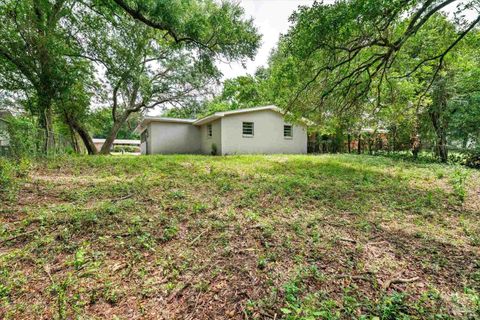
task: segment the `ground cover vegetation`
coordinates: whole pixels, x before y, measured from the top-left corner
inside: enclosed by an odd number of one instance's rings
[[[204,319],[209,318],[266,319],[475,319],[480,316],[480,234],[478,218],[480,212],[478,172],[461,166],[411,162],[363,155],[277,156],[231,156],[69,157],[7,169],[11,171],[10,193],[2,193],[0,244],[0,317],[7,319],[34,318],[116,318]]]

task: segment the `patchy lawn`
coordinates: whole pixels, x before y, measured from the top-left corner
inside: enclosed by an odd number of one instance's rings
[[[12,319],[93,318],[122,319],[459,319],[479,319],[480,313],[480,172],[459,167],[434,164],[421,165],[378,157],[339,155],[311,156],[278,156],[213,157],[202,156],[94,157],[76,157],[53,160],[39,164],[22,181],[16,198],[0,203],[0,318]]]

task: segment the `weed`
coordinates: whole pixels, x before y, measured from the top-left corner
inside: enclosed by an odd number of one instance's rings
[[[164,318],[210,318],[235,317],[240,310],[251,319],[282,317],[289,320],[309,319],[449,319],[453,317],[479,318],[479,272],[477,250],[479,234],[476,199],[467,196],[479,188],[478,172],[470,169],[425,162],[408,162],[380,157],[346,155],[296,156],[289,155],[212,157],[183,155],[138,157],[62,157],[34,164],[36,168],[26,176],[18,163],[12,163],[8,176],[15,192],[21,190],[22,198],[0,207],[0,318],[101,318],[108,302],[120,318],[131,315],[143,318],[156,318],[160,309]],[[395,284],[385,291],[377,283],[402,271],[420,276],[419,282]],[[53,283],[38,261],[49,261]],[[119,314],[128,305],[129,314]],[[341,236],[354,241],[342,241]]]

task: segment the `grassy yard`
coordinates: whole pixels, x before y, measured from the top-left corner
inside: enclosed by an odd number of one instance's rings
[[[352,155],[278,156],[213,157],[202,156],[94,157],[71,157],[37,164],[21,182],[17,196],[0,204],[0,319],[94,319],[480,319],[480,172],[454,166],[409,163],[385,158]]]

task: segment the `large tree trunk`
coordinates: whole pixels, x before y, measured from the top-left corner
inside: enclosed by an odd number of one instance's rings
[[[53,125],[52,104],[51,99],[45,96],[45,94],[39,93],[41,94],[38,102],[38,106],[40,115],[40,124],[43,131],[43,139],[44,137],[43,146],[43,150],[46,154],[50,154],[54,151],[55,143],[55,139],[53,131]]]
[[[357,148],[357,153],[360,154],[361,154],[361,145],[362,141],[361,138],[361,134],[358,135]]]
[[[437,84],[433,96],[433,101],[431,106],[429,109],[429,113],[436,136],[435,145],[436,153],[440,160],[444,163],[448,162],[447,139],[446,133],[447,129],[447,122],[445,118],[445,114],[447,110],[447,85],[446,80],[443,76],[437,80]]]
[[[78,154],[80,154],[80,148],[77,137],[75,129],[69,124],[68,125],[70,131],[71,143],[75,153]]]
[[[74,127],[76,131],[79,135],[83,142],[86,148],[89,155],[94,155],[98,153],[98,152],[94,143],[90,135],[83,125],[76,123],[75,123]]]
[[[396,126],[392,126],[391,131],[391,141],[392,139],[391,147],[391,151],[394,152],[396,151],[396,142],[397,130]],[[387,143],[389,142],[388,140]]]
[[[351,136],[349,132],[347,135],[348,151],[348,153],[351,153]]]
[[[83,124],[78,121],[75,117],[75,116],[70,115],[65,109],[64,114],[64,119],[67,124],[76,132],[78,133],[87,150],[88,154],[93,155],[98,153],[97,149],[96,148],[90,135],[83,125]]]
[[[419,128],[418,121],[416,121],[416,123],[414,125],[414,130],[411,136],[411,149],[413,157],[416,160],[418,157],[419,152],[421,148],[421,143],[419,133]]]
[[[119,130],[120,130],[122,126],[127,120],[130,114],[129,112],[124,112],[126,113],[122,114],[119,118],[115,119],[112,128],[103,145],[100,151],[100,154],[106,155],[110,154],[110,151],[112,147],[114,140],[115,140]]]
[[[432,122],[432,124],[435,130],[436,135],[435,146],[436,153],[439,158],[445,164],[448,160],[447,140],[446,133],[446,129],[441,118],[441,110],[431,110],[430,115]],[[439,109],[440,107],[435,108]]]
[[[434,127],[436,135],[435,144],[435,148],[436,154],[441,161],[441,162],[446,163],[448,160],[448,155],[447,144],[446,131],[443,125],[442,125],[439,113],[435,112],[433,112],[429,115],[431,115],[432,123]]]
[[[372,149],[373,139],[371,134],[369,134],[368,139],[368,145],[369,155],[372,155],[373,153]]]

